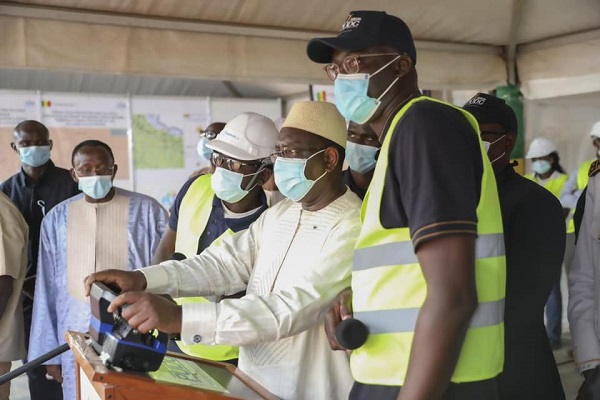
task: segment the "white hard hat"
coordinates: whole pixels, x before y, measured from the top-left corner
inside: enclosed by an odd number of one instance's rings
[[[593,126],[590,133],[590,137],[595,138],[600,138],[600,120],[593,125]]]
[[[525,157],[527,159],[544,157],[554,152],[557,152],[558,150],[555,144],[550,140],[546,138],[542,137],[538,137],[533,140],[530,145],[527,153]]]
[[[268,117],[252,112],[246,112],[237,116],[228,122],[216,139],[210,141],[205,145],[209,148],[225,155],[240,160],[248,161],[251,160],[261,160],[270,157],[274,151],[279,133],[273,121]]]

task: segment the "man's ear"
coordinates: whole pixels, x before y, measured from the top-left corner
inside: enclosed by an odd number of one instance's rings
[[[49,141],[50,150],[52,150],[53,146],[53,142],[54,141],[50,140]]]
[[[10,145],[11,149],[15,151],[16,152],[18,152],[18,150],[14,142],[11,142]]]
[[[333,171],[336,167],[340,158],[340,156],[337,150],[333,147],[329,147],[324,151],[323,155],[325,162],[325,169],[329,172]]]
[[[113,164],[113,170],[112,177],[112,181],[114,181],[118,168],[118,165],[117,164]]]
[[[70,170],[70,174],[75,183],[78,183],[78,178],[76,174],[75,173],[74,168],[71,168]]]
[[[510,155],[516,143],[516,134],[512,133],[508,133],[506,136],[505,145],[505,149],[506,153]]]
[[[396,72],[398,77],[406,76],[411,69],[412,67],[412,59],[407,55],[402,54],[396,63]]]

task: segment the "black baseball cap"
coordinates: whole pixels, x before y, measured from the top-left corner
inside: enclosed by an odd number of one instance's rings
[[[493,123],[498,123],[508,132],[518,134],[518,125],[516,116],[513,110],[503,99],[488,94],[478,93],[467,101],[463,107],[466,111],[470,112],[480,124]]]
[[[401,53],[408,54],[415,65],[417,60],[415,47],[411,32],[406,23],[399,18],[388,14],[382,11],[352,11],[348,16],[343,24],[338,36],[326,38],[316,38],[309,40],[307,47],[308,57],[313,61],[319,63],[331,63],[333,50],[356,51],[361,51],[374,46],[386,45],[395,48]]]

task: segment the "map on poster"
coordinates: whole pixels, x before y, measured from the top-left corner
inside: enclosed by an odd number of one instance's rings
[[[189,99],[157,97],[136,97],[132,98],[131,110],[132,114],[133,148],[135,173],[136,191],[149,195],[159,200],[166,208],[170,208],[178,191],[191,173],[196,170],[206,166],[200,159],[196,151],[200,133],[210,123],[209,102],[204,99]]]
[[[38,119],[39,115],[38,96],[36,92],[5,92],[3,90],[0,94],[0,182],[4,181],[18,171],[20,165],[18,155],[12,151],[10,144],[12,140],[12,133],[14,128],[19,122],[30,119]]]
[[[184,168],[184,145],[183,128],[166,124],[161,119],[160,114],[136,114],[132,116],[133,139],[135,144],[134,151],[134,164],[137,170],[150,169],[173,168]]]
[[[113,152],[118,169],[114,185],[128,189],[132,188],[132,175],[130,171],[130,154],[128,133],[130,124],[129,117],[129,102],[126,97],[118,96],[113,96],[54,93],[43,93],[41,101],[42,113],[42,122],[48,127],[53,142],[52,159],[56,165],[65,168],[71,168],[71,156],[73,148],[82,141],[92,139],[101,141],[109,145]]]

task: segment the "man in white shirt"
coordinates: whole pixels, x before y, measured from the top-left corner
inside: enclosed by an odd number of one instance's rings
[[[353,248],[360,229],[359,210],[361,202],[342,182],[342,166],[346,141],[345,121],[333,104],[322,102],[295,103],[282,127],[274,156],[275,181],[280,191],[288,198],[267,210],[247,230],[224,238],[220,244],[211,246],[198,256],[181,262],[169,261],[147,268],[141,273],[128,273],[121,271],[108,271],[92,274],[86,282],[88,292],[92,282],[99,281],[119,286],[125,292],[114,301],[110,309],[129,303],[122,315],[133,326],[143,332],[156,328],[165,332],[180,332],[184,343],[227,344],[240,346],[239,368],[281,399],[347,399],[352,381],[346,353],[331,351],[323,328],[323,316],[338,293],[350,284]],[[223,300],[219,303],[176,305],[151,293],[166,293],[173,296],[228,295],[245,289],[248,293],[243,298]]]

